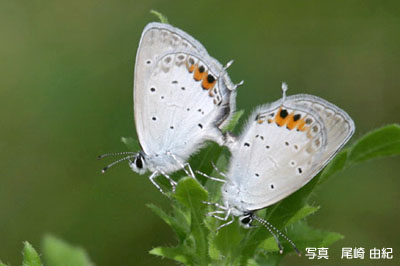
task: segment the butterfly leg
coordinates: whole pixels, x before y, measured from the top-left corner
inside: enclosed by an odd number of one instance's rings
[[[217,219],[220,220],[224,221],[228,220],[229,217],[231,213],[231,209],[229,209],[222,211],[220,211],[216,210],[218,211],[209,212],[207,215]],[[223,217],[215,215],[217,214],[224,214],[225,212],[225,216]]]
[[[149,177],[149,179],[156,188],[163,194],[165,194],[164,192],[161,188],[157,183],[155,180],[155,179],[159,174],[159,172],[157,171],[153,172]]]
[[[228,177],[224,174],[224,173],[220,171],[218,167],[212,162],[211,163],[215,171],[217,172],[222,176],[226,178]]]
[[[195,178],[194,172],[193,171],[189,163],[184,163],[184,164],[177,159],[175,155],[169,152],[166,153],[171,156],[181,167],[183,169],[187,176],[189,176],[193,178]],[[188,169],[187,171],[185,168],[186,166]]]
[[[169,181],[172,188],[172,191],[175,192],[176,187],[177,183],[178,182],[176,182],[168,175],[164,172],[162,171],[160,171],[163,176]]]
[[[196,173],[197,173],[209,179],[220,182],[224,183],[226,182],[225,180],[210,176],[197,170],[196,169]]]
[[[204,204],[209,205],[214,205],[214,206],[223,210],[227,210],[228,208],[225,206],[221,205],[217,203],[211,202],[203,201]]]
[[[232,216],[232,219],[226,223],[223,224],[218,227],[217,227],[216,231],[218,231],[222,228],[233,223],[234,222],[234,218]]]

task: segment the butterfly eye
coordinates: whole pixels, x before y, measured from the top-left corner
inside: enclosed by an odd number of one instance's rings
[[[135,164],[138,169],[142,169],[143,167],[143,162],[141,156],[138,156],[136,160],[135,159]]]
[[[250,215],[246,215],[248,216],[243,216],[245,217],[241,218],[240,222],[243,224],[241,225],[250,226],[250,224],[251,224],[253,220],[251,216]]]

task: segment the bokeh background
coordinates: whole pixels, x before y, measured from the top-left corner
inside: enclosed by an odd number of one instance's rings
[[[71,243],[85,248],[96,265],[173,265],[173,262],[148,255],[148,250],[157,245],[173,245],[175,241],[169,228],[144,205],[150,202],[167,208],[168,202],[145,177],[134,174],[125,163],[103,175],[99,171],[108,161],[98,161],[95,156],[106,152],[127,150],[120,140],[121,136],[135,136],[132,101],[134,61],[141,32],[146,24],[158,19],[148,12],[153,8],[167,15],[171,24],[186,31],[203,43],[211,55],[223,63],[236,60],[229,72],[233,81],[245,80],[245,85],[238,89],[237,109],[246,109],[246,117],[255,106],[278,99],[281,95],[280,85],[283,80],[289,83],[289,94],[306,93],[318,95],[345,109],[354,118],[357,128],[354,139],[375,128],[399,121],[400,73],[400,5],[399,1],[218,1],[127,1],[123,0],[109,1],[76,0],[66,1],[22,1],[0,0],[0,7],[0,150],[0,259],[13,265],[20,265],[22,241],[28,240],[40,251],[42,235],[51,233]],[[400,158],[389,158],[358,165],[338,174],[314,194],[312,203],[323,208],[308,220],[314,227],[342,233],[346,237],[331,247],[329,262],[299,260],[302,264],[395,265],[397,261],[340,261],[341,247],[393,247],[395,257],[400,257],[400,191]],[[300,265],[296,256],[284,260],[286,265]]]

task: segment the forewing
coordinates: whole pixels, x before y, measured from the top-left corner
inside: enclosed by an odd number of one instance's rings
[[[240,137],[234,150],[228,176],[235,185],[239,187],[240,197],[245,210],[256,210],[273,204],[286,197],[303,186],[313,178],[329,161],[348,140],[354,132],[354,125],[352,120],[345,112],[329,102],[314,96],[304,95],[295,95],[274,103],[260,108],[254,113],[244,131]]]
[[[235,92],[234,87],[222,66],[214,59],[209,56],[202,45],[184,32],[169,25],[157,23],[150,23],[143,32],[136,59],[134,89],[134,107],[136,127],[140,142],[145,153],[152,154],[167,150],[176,155],[189,155],[207,139],[212,139],[216,137],[218,127],[222,126],[229,118],[234,109]]]

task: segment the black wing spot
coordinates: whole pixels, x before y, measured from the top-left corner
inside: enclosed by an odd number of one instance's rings
[[[208,73],[207,79],[208,83],[213,83],[215,81],[215,77],[213,75],[209,74]]]
[[[245,141],[244,146],[249,147],[250,147],[250,144],[246,142]]]
[[[302,170],[299,166],[298,170],[299,174],[302,174]]]
[[[177,80],[173,80],[172,83],[173,84],[177,84],[179,82]]]
[[[156,117],[152,117],[152,120],[155,121],[158,119]]]
[[[312,123],[312,119],[311,118],[307,118],[305,121],[306,124],[311,124]]]
[[[288,114],[287,110],[283,109],[280,111],[280,117],[282,118],[286,118]]]
[[[268,145],[266,145],[266,149],[269,149],[271,147]]]
[[[151,87],[150,90],[151,92],[155,92],[157,90],[153,87]]]
[[[170,126],[170,129],[174,129],[174,127],[172,126]]]
[[[188,111],[190,111],[190,108],[185,109]]]
[[[289,142],[286,141],[285,144],[287,146],[289,146]]]
[[[151,64],[151,60],[147,60],[146,63],[146,64],[150,65],[148,64]]]
[[[200,66],[198,69],[200,73],[203,73],[205,70],[204,66]]]
[[[202,130],[203,126],[203,125],[199,123],[198,125]]]
[[[186,87],[181,87],[181,91],[182,89],[184,92],[185,88]]]
[[[296,121],[300,119],[301,117],[301,115],[300,114],[296,114],[295,116],[294,114],[293,121]]]
[[[255,176],[259,177],[259,174],[257,173],[255,173]]]
[[[163,99],[166,97],[162,96],[159,98]]]
[[[274,184],[271,184],[270,187],[272,189],[276,188],[275,187]]]
[[[294,149],[297,150],[298,150],[298,145],[294,145]]]

